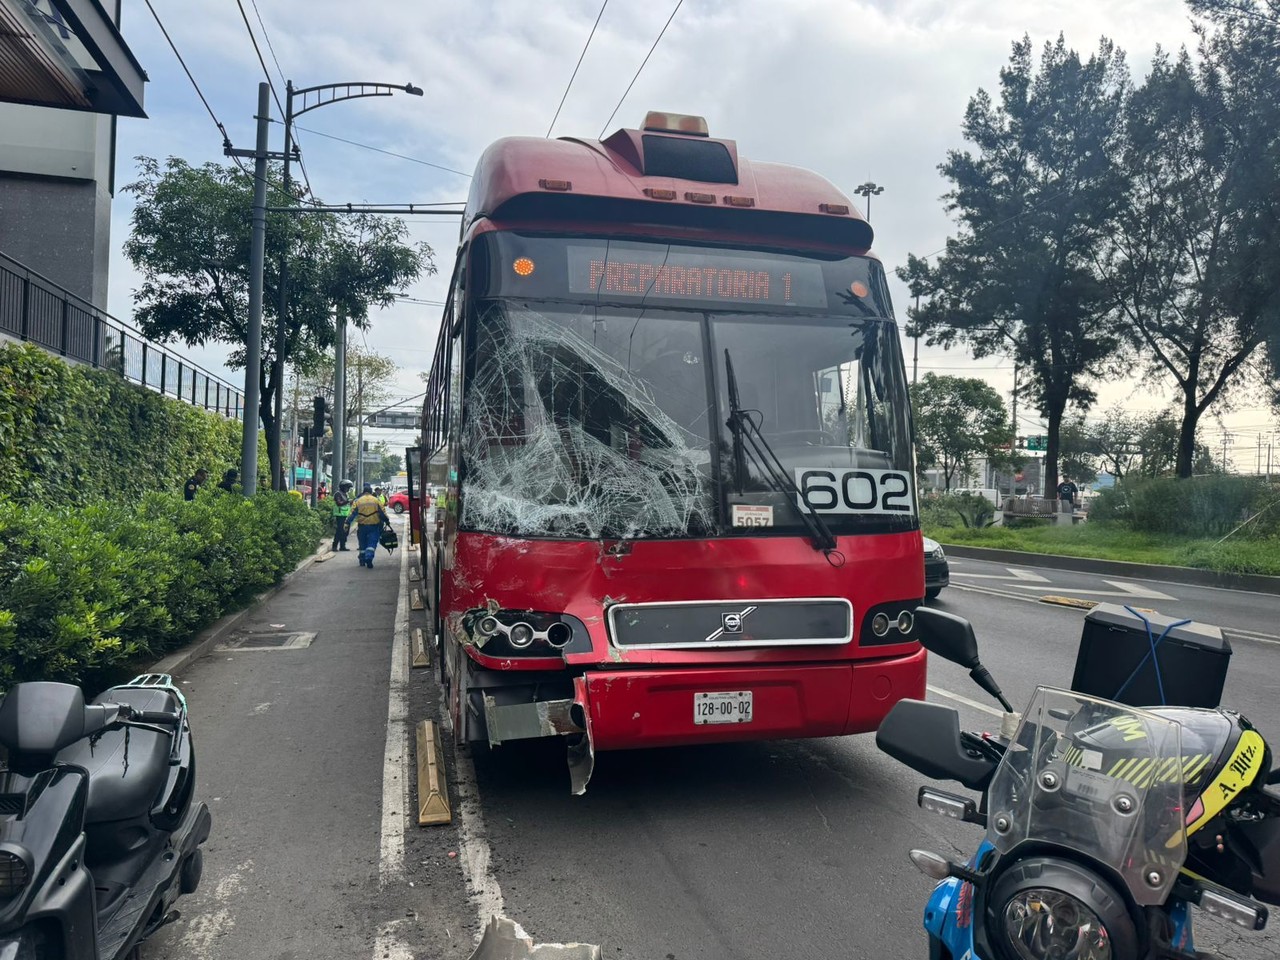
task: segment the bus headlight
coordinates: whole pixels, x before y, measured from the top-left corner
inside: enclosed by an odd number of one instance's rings
[[[535,633],[533,627],[529,624],[523,621],[513,625],[508,634],[508,639],[512,647],[519,649],[523,649],[529,647],[533,642]]]

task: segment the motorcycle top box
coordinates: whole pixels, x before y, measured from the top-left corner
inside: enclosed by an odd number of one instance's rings
[[[1072,686],[1072,690],[1135,706],[1156,705],[1214,708],[1220,704],[1232,652],[1231,646],[1218,627],[1154,613],[1141,613],[1126,607],[1104,603],[1093,608],[1085,617]]]
[[[137,946],[179,914],[171,908],[180,895],[196,890],[202,871],[201,845],[209,835],[212,821],[205,803],[195,801],[195,765],[186,702],[167,675],[144,675],[106,691],[87,706],[79,687],[47,681],[13,685],[0,702],[0,744],[7,752],[7,767],[0,769],[0,960],[122,960],[136,957]]]

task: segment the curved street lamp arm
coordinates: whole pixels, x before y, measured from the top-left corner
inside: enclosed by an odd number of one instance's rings
[[[349,82],[345,83],[326,84],[290,90],[288,115],[294,118],[319,107],[340,101],[365,97],[390,96],[397,92],[420,96],[424,95],[422,89],[411,84],[394,84],[363,82]],[[303,104],[299,109],[292,105],[299,99]]]

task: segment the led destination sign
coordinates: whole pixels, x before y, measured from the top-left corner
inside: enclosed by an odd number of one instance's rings
[[[592,295],[611,300],[634,299],[698,302],[709,305],[748,304],[824,308],[828,307],[822,267],[816,263],[759,256],[739,256],[693,249],[659,248],[642,250],[596,245],[571,244],[568,248],[568,286],[571,293]]]

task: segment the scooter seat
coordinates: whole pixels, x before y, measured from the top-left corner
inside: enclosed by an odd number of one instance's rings
[[[171,734],[135,727],[106,731],[94,742],[89,739],[80,740],[59,753],[58,760],[84,768],[90,774],[85,822],[91,824],[128,819],[147,812],[159,801],[159,796],[167,781],[172,743]],[[141,711],[177,712],[178,707],[172,695],[162,689],[117,689],[105,691],[95,702],[123,702]]]

